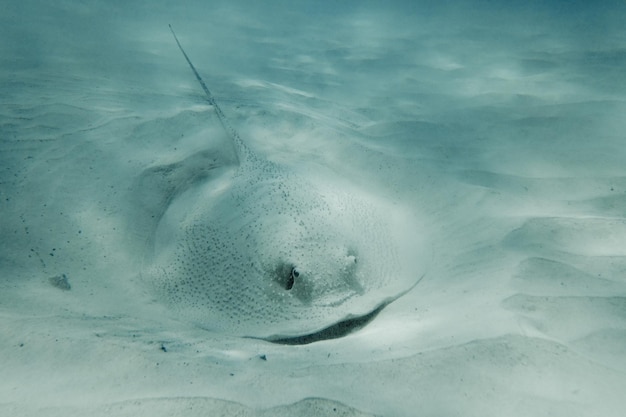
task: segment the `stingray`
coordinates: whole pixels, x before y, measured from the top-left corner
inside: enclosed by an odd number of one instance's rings
[[[167,178],[167,197],[149,246],[141,276],[158,300],[180,319],[192,322],[205,329],[237,336],[257,338],[279,343],[296,344],[340,337],[364,326],[389,304],[413,288],[423,276],[424,265],[418,263],[420,248],[415,245],[418,226],[412,213],[360,189],[328,181],[309,181],[290,168],[271,162],[252,151],[232,126],[193,64],[170,26],[174,39],[205,94],[206,98],[233,144],[238,159],[234,170],[220,170],[219,162],[212,165],[210,157],[196,155],[178,163],[151,168],[143,178]]]

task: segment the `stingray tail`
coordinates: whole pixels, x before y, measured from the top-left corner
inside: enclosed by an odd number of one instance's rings
[[[231,125],[210,91],[188,56],[179,41],[170,23],[169,25],[168,25],[179,48],[194,74],[206,95],[208,103],[213,106],[220,122],[227,134],[230,136],[234,143],[240,163],[251,157],[251,152],[242,141],[237,131]]]

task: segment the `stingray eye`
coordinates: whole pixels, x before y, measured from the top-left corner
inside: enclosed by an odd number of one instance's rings
[[[288,290],[292,289],[295,282],[295,279],[299,277],[300,273],[298,271],[295,267],[292,267],[286,286],[287,291]]]

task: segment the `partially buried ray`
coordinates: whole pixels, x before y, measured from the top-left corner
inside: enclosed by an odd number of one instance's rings
[[[185,52],[172,29],[174,38],[236,149],[238,163],[235,170],[221,170],[207,165],[205,172],[198,168],[198,158],[170,167],[153,168],[146,174],[168,172],[168,179],[180,184],[165,190],[169,196],[161,211],[142,275],[160,301],[164,303],[182,319],[191,321],[204,328],[239,336],[262,338],[280,343],[307,343],[341,336],[363,326],[388,304],[414,287],[424,274],[423,250],[415,244],[419,228],[412,214],[397,206],[353,187],[342,186],[326,181],[308,181],[291,170],[261,158],[246,146],[232,127]]]

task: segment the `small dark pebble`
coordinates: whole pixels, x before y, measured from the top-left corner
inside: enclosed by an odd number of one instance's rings
[[[71,289],[71,286],[66,275],[67,274],[63,274],[52,277],[51,276],[48,280],[51,285],[61,290],[68,291]]]

